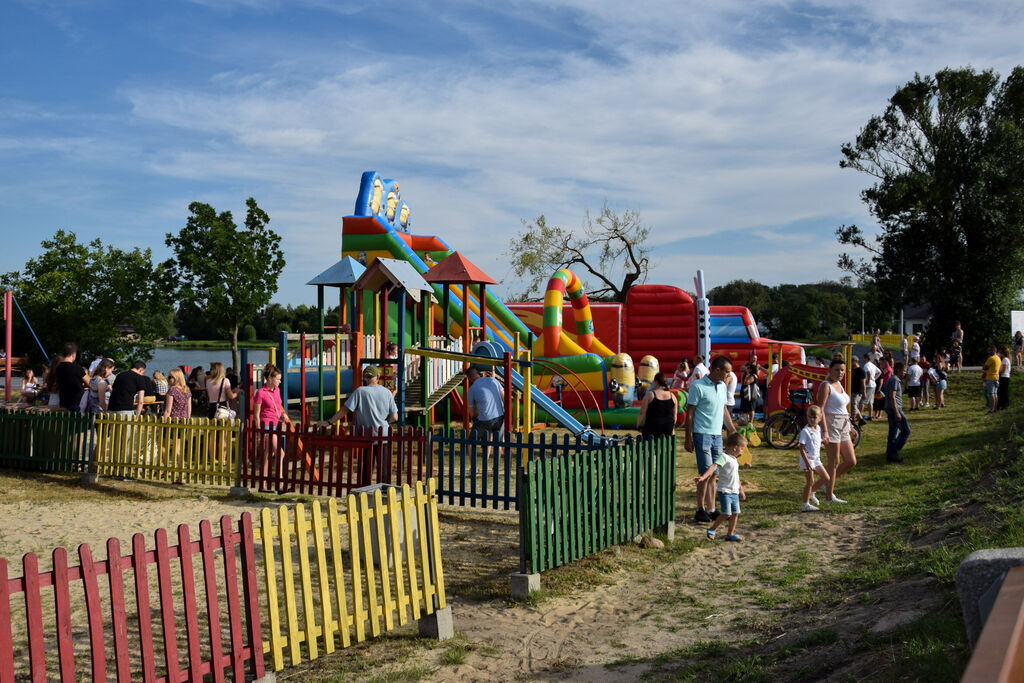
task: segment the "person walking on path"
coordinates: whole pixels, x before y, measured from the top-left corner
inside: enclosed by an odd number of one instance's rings
[[[995,346],[991,346],[987,348],[989,356],[985,362],[983,369],[983,378],[984,387],[988,400],[988,413],[994,413],[998,408],[999,375],[1002,363]]]
[[[739,542],[743,538],[735,533],[736,526],[740,512],[740,500],[747,500],[739,475],[738,458],[747,444],[745,437],[733,431],[727,438],[723,452],[716,457],[714,462],[705,473],[693,479],[699,488],[702,484],[707,486],[716,473],[720,473],[717,482],[717,496],[721,514],[716,516],[711,527],[706,530],[706,535],[709,540],[714,540],[717,536],[716,530],[723,522],[727,523],[726,541]]]
[[[732,369],[730,360],[722,355],[713,360],[709,373],[692,383],[687,397],[685,451],[695,453],[698,474],[702,476],[723,453],[722,429],[724,425],[729,435],[737,432],[726,406],[726,395],[725,378]],[[715,489],[712,481],[705,479],[697,484],[697,509],[694,520],[700,524],[712,521],[717,514],[714,509]]]
[[[903,363],[896,363],[891,377],[884,383],[882,388],[885,399],[885,409],[887,414],[889,427],[887,439],[886,457],[888,462],[899,463],[903,461],[900,451],[904,446],[910,435],[910,427],[903,409],[902,394],[902,380],[906,373]]]
[[[821,382],[818,388],[817,404],[822,411],[824,419],[824,425],[822,441],[828,457],[827,465],[829,480],[826,484],[826,493],[825,502],[842,504],[847,502],[836,495],[835,488],[838,479],[857,465],[856,455],[851,436],[852,426],[849,411],[850,398],[843,385],[846,368],[845,361],[838,359],[831,362],[826,380]]]
[[[807,410],[807,426],[802,429],[799,437],[800,455],[800,469],[804,472],[805,480],[801,512],[811,512],[820,510],[817,506],[819,502],[814,492],[823,486],[827,486],[830,477],[820,458],[823,427],[820,423],[822,419],[822,411],[818,405],[810,405]]]

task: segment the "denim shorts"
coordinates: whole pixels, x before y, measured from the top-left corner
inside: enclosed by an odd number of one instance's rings
[[[987,380],[985,384],[986,388],[986,393],[990,395],[998,394],[998,390],[999,384],[998,380]]]
[[[727,516],[735,514],[740,514],[740,502],[738,493],[731,493],[717,492],[719,507],[719,513]]]
[[[695,432],[692,436],[694,445],[694,449],[698,473],[702,475],[708,470],[716,458],[722,454],[723,442],[721,434],[704,434]]]

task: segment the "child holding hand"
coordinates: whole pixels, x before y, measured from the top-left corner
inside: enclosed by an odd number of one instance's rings
[[[800,467],[805,476],[805,482],[801,512],[808,512],[820,510],[817,506],[819,502],[814,492],[829,482],[829,476],[820,459],[821,441],[821,429],[822,409],[816,405],[812,405],[807,410],[807,426],[802,429],[799,439],[800,451]]]
[[[722,454],[702,476],[693,478],[695,483],[702,483],[718,473],[717,493],[718,497],[719,513],[706,533],[708,539],[715,540],[717,527],[724,521],[728,522],[726,541],[738,542],[743,538],[735,533],[736,526],[740,512],[740,500],[745,500],[745,494],[739,476],[739,464],[737,459],[747,444],[747,440],[737,431],[727,437]]]

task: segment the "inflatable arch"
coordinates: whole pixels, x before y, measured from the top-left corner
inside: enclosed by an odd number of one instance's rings
[[[594,337],[594,324],[589,302],[578,277],[569,269],[560,269],[550,279],[545,293],[543,315],[544,355],[550,357],[559,356],[559,342],[563,325],[562,316],[564,296],[568,293],[573,309],[578,345],[586,352],[590,352]]]

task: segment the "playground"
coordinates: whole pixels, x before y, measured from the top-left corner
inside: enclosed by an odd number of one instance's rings
[[[441,645],[418,639],[414,628],[400,628],[378,639],[278,673],[287,680],[330,680],[343,673],[356,679],[511,679],[632,680],[644,672],[667,677],[686,673],[756,680],[765,678],[896,678],[913,673],[935,680],[956,679],[966,657],[958,604],[951,596],[952,571],[966,550],[965,522],[982,534],[994,533],[991,511],[1008,503],[988,469],[1008,455],[1002,448],[1017,411],[980,430],[967,418],[974,377],[965,375],[955,386],[950,416],[922,415],[904,469],[887,469],[882,454],[883,429],[867,429],[860,462],[846,487],[851,503],[810,518],[797,512],[800,477],[793,452],[754,448],[756,466],[742,474],[749,496],[741,520],[744,544],[707,543],[701,526],[684,524],[677,528],[676,542],[663,549],[641,548],[629,542],[544,574],[544,594],[526,605],[508,601],[508,573],[518,565],[518,517],[512,512],[441,505],[440,517],[447,587],[459,636]],[[12,558],[31,550],[45,558],[50,547],[88,542],[99,548],[110,535],[127,544],[134,531],[216,518],[221,514],[310,500],[307,496],[231,498],[220,488],[101,479],[101,486],[84,486],[66,475],[0,475],[1,511],[9,521],[0,537],[0,555]],[[677,518],[688,516],[692,462],[682,457],[677,465]],[[943,538],[957,539],[945,550]]]
[[[252,408],[262,369],[244,361],[239,419],[185,421],[69,413],[16,405],[0,412],[0,463],[21,473],[0,476],[1,510],[11,522],[0,534],[0,586],[11,575],[9,602],[24,592],[24,610],[0,616],[28,649],[0,644],[0,675],[29,658],[34,672],[57,652],[64,675],[85,666],[158,671],[161,657],[171,678],[183,661],[194,672],[231,669],[259,678],[265,668],[299,679],[334,675],[330,653],[372,637],[381,640],[333,657],[358,677],[433,678],[442,666],[451,677],[488,680],[527,677],[622,680],[647,672],[743,675],[870,677],[882,660],[893,671],[915,658],[911,632],[953,643],[935,650],[951,671],[962,667],[962,627],[948,597],[951,557],[896,531],[901,522],[926,527],[933,496],[945,495],[962,462],[948,439],[987,440],[992,436],[951,413],[921,416],[922,429],[898,475],[884,465],[884,425],[858,431],[861,464],[842,484],[850,504],[803,517],[797,512],[798,476],[789,427],[771,427],[789,414],[793,388],[814,388],[826,370],[807,363],[803,345],[762,338],[747,308],[710,306],[699,270],[694,295],[666,285],[637,285],[625,303],[591,307],[577,274],[562,269],[552,275],[543,304],[505,304],[487,290],[494,280],[436,236],[412,235],[409,209],[394,182],[369,171],[362,178],[354,213],[343,218],[342,259],[308,282],[316,288],[321,329],[309,334],[282,334],[271,359],[285,370],[280,392],[295,424],[260,425]],[[745,453],[743,544],[708,543],[701,528],[679,522],[691,518],[693,461],[669,435],[637,440],[638,403],[660,369],[697,355],[757,363],[765,386],[765,446]],[[398,424],[386,435],[359,433],[350,423],[318,428],[360,384],[365,366],[376,366],[398,407]],[[503,387],[503,430],[495,441],[471,432],[466,400],[471,366],[491,372]],[[109,572],[114,633],[103,638],[96,581]],[[76,567],[52,548],[83,545],[113,549],[115,559],[94,564],[87,549]],[[131,567],[138,610],[125,616],[114,573]],[[180,529],[176,546],[160,530],[207,520],[199,542]],[[196,588],[193,555],[202,557],[206,607]],[[5,297],[6,361],[16,301]],[[74,607],[71,586],[83,581],[87,605]],[[338,296],[339,316],[327,320],[327,294]],[[141,656],[130,652],[121,630],[141,642]],[[40,587],[53,586],[52,608],[40,602]],[[209,645],[197,633],[200,616],[209,620]],[[219,631],[230,631],[230,655],[222,655]],[[828,345],[849,361],[852,344]],[[139,533],[156,533],[156,549],[149,550]],[[157,599],[161,608],[151,624],[146,606]],[[213,580],[213,565],[223,562],[223,581]],[[923,476],[932,488],[905,488]],[[217,601],[228,606],[219,630]],[[91,664],[81,651],[88,632]],[[14,364],[3,368],[9,391]],[[824,650],[842,663],[820,662]],[[12,560],[29,552],[20,571]],[[180,593],[185,615],[172,606]]]

